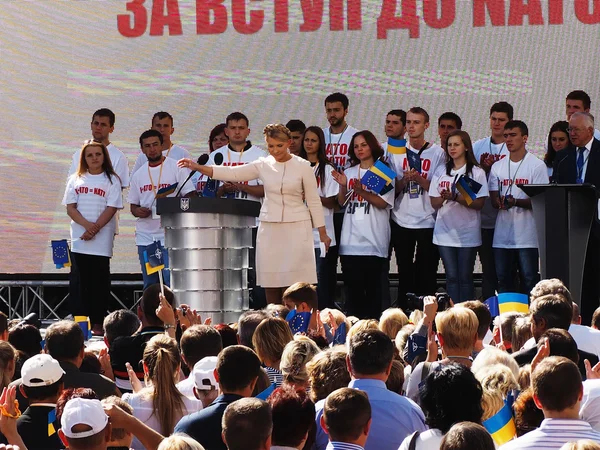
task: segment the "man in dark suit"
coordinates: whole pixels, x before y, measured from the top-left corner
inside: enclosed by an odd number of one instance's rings
[[[558,153],[554,163],[553,174],[553,181],[561,184],[576,184],[589,183],[600,189],[600,141],[594,138],[594,118],[589,112],[576,112],[571,115],[569,122],[569,133],[572,146]],[[594,311],[599,306],[600,292],[600,224],[594,220],[592,227],[588,244],[583,278],[582,293],[580,301],[582,320],[584,324],[589,325]]]
[[[537,343],[541,336],[548,330],[552,328],[556,328],[568,331],[572,316],[572,304],[565,295],[557,293],[558,294],[549,294],[533,299],[530,306],[531,322],[531,326],[533,337]],[[522,350],[512,354],[517,363],[521,366],[531,363],[537,352],[537,347]],[[587,359],[593,366],[599,361],[596,355],[578,349],[579,359],[579,368],[583,378],[586,379],[586,372],[584,362]]]
[[[187,434],[198,442],[207,450],[228,450],[222,438],[222,419],[228,405],[240,399],[251,396],[261,370],[260,361],[257,355],[250,349],[243,346],[238,345],[225,348],[219,355],[215,372],[215,379],[219,384],[221,395],[214,400],[212,404],[202,410],[183,417],[176,426],[174,431]]]

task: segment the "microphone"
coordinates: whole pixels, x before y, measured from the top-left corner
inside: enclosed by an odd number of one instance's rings
[[[202,192],[202,196],[205,197],[215,198],[217,190],[219,186],[219,181],[209,178],[206,183],[204,188]],[[220,166],[223,162],[223,157],[222,153],[216,153],[214,157],[214,165]]]
[[[184,186],[191,178],[197,171],[196,170],[192,170],[184,182],[180,187],[175,196],[175,197],[179,197],[179,195],[181,191]],[[201,165],[205,165],[208,162],[209,156],[208,154],[202,154],[197,160],[197,164]]]
[[[562,164],[568,156],[568,154],[561,158],[556,167],[556,170],[553,171],[552,176],[552,184],[558,184],[558,182],[559,170]]]

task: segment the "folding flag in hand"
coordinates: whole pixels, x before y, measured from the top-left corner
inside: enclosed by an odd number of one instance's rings
[[[528,314],[529,310],[529,299],[526,294],[516,293],[501,293],[497,295],[498,299],[498,305],[499,313],[502,314],[509,312],[516,312],[521,313]]]
[[[306,333],[308,330],[310,319],[312,314],[309,312],[298,312],[292,309],[286,318],[293,334],[300,333]]]
[[[396,139],[389,137],[387,143],[387,149],[388,153],[393,154],[406,154],[407,150],[406,147],[406,140],[404,139]]]
[[[483,425],[490,434],[497,445],[500,446],[510,441],[516,437],[516,428],[510,407],[505,403],[501,410],[489,419],[483,422]]]
[[[56,433],[57,428],[55,425],[56,420],[57,422],[56,413],[56,409],[54,409],[48,413],[48,438]],[[57,427],[60,428],[60,426]]]
[[[178,184],[177,182],[173,184],[162,188],[158,190],[156,194],[156,198],[163,198],[168,196],[176,191]]]
[[[365,174],[361,179],[361,183],[369,189],[378,194],[389,192],[394,186],[393,182],[396,177],[396,173],[379,159]]]
[[[92,338],[92,330],[89,317],[85,316],[74,316],[74,321],[79,325],[82,330],[84,337],[86,341]]]
[[[155,242],[145,247],[144,254],[145,267],[147,275],[155,273],[165,268],[164,259],[164,248],[162,248],[159,242]]]
[[[481,184],[468,177],[464,175],[461,175],[456,183],[455,187],[458,192],[462,195],[468,205],[471,205],[476,198],[477,198],[477,194],[480,190],[482,186]]]
[[[69,250],[68,244],[66,239],[61,240],[52,240],[51,242],[53,261],[57,269],[60,269],[66,267],[70,267],[71,265]]]
[[[486,305],[489,310],[492,317],[493,318],[499,316],[498,300],[498,296],[492,296],[484,301],[485,306]]]
[[[346,343],[347,331],[345,322],[342,322],[338,327],[333,338],[333,345],[342,345]]]
[[[409,167],[420,173],[421,171],[421,161],[420,156],[416,153],[412,151],[408,151],[406,154],[408,159]]]

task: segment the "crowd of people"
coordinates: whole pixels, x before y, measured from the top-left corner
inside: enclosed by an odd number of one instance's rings
[[[377,319],[360,319],[329,308],[309,316],[304,332],[295,332],[293,317],[318,308],[317,288],[307,283],[296,283],[283,293],[284,302],[242,314],[237,323],[215,325],[179,303],[172,291],[157,284],[147,287],[136,311],[116,310],[103,319],[104,338],[86,341],[81,325],[69,319],[53,323],[45,332],[43,340],[36,326],[0,314],[0,433],[6,449],[29,449],[238,450],[289,449],[398,450],[586,449],[600,449],[600,329],[600,308],[594,314],[594,327],[582,326],[579,310],[569,291],[558,278],[539,281],[530,292],[530,314],[506,313],[494,317],[481,301],[471,300],[442,308],[435,296],[425,296],[423,307],[406,313],[400,308],[389,308]]]
[[[307,126],[299,118],[264,128],[266,151],[249,141],[250,121],[242,112],[234,112],[210,132],[208,161],[193,161],[189,152],[171,141],[175,124],[169,112],[157,112],[152,119],[152,128],[139,135],[140,153],[130,173],[126,156],[109,141],[116,122],[114,113],[106,108],[94,112],[91,124],[92,139],[74,154],[63,202],[71,219],[71,265],[70,304],[72,314],[90,316],[94,334],[102,335],[102,322],[110,289],[110,265],[123,190],[128,188],[127,199],[136,222],[135,237],[145,288],[159,281],[159,274],[169,286],[168,252],[163,250],[165,270],[149,274],[146,263],[150,246],[164,247],[164,234],[156,208],[158,199],[167,196],[208,196],[262,201],[262,208],[254,234],[248,277],[253,308],[280,302],[284,290],[297,280],[317,285],[320,309],[335,307],[338,260],[344,277],[345,311],[362,318],[376,318],[391,304],[406,309],[410,295],[424,296],[436,291],[440,256],[444,266],[446,290],[456,303],[475,298],[473,275],[477,253],[482,264],[482,299],[504,292],[529,293],[539,278],[538,240],[529,196],[518,186],[553,182],[600,184],[600,133],[595,129],[590,97],[583,90],[568,93],[565,103],[567,121],[556,122],[550,129],[544,160],[527,151],[528,125],[514,117],[513,105],[502,101],[492,105],[489,112],[491,135],[475,141],[464,129],[461,118],[455,112],[444,112],[438,119],[439,145],[426,138],[431,116],[421,107],[391,110],[385,117],[385,142],[380,142],[371,131],[354,128],[348,124],[349,98],[338,92],[325,97],[324,105],[329,127]],[[599,267],[600,227],[594,222],[588,245],[581,302],[584,323],[589,324],[600,295]],[[371,190],[364,179],[380,161],[396,175],[383,190]],[[398,266],[398,298],[390,299],[389,272],[392,253]],[[474,190],[464,191],[464,179]]]

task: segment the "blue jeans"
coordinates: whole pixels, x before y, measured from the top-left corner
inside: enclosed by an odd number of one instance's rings
[[[473,273],[477,247],[458,247],[438,246],[439,252],[445,268],[447,292],[455,304],[456,303],[474,299],[474,292]]]
[[[141,267],[143,278],[144,290],[151,285],[159,283],[159,277],[158,272],[148,275],[146,272],[144,258],[143,253],[146,247],[147,246],[137,246],[138,250],[138,255]],[[163,254],[163,257],[165,265],[165,269],[162,270],[163,280],[165,285],[170,287],[170,271],[166,269],[168,269],[169,265],[169,261],[168,252],[165,247]]]
[[[498,292],[520,292],[528,295],[539,280],[539,256],[537,248],[526,248],[514,249],[494,248],[494,254],[496,267],[496,271],[498,278]],[[517,278],[517,269],[518,267],[520,278],[520,290],[517,290],[516,280]]]

